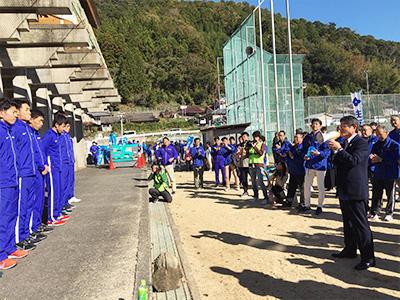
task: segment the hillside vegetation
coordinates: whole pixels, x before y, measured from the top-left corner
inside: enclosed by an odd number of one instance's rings
[[[253,7],[246,3],[224,2],[184,2],[168,0],[95,0],[101,20],[101,26],[96,32],[103,53],[116,85],[126,104],[138,106],[158,107],[164,103],[191,104],[201,104],[212,103],[217,94],[216,57],[221,56],[223,44],[251,11]],[[307,84],[306,95],[324,95],[347,94],[353,91],[366,88],[364,71],[369,69],[370,93],[400,93],[400,43],[378,40],[370,36],[360,36],[348,28],[337,28],[334,23],[326,24],[299,19],[292,22],[294,53],[306,54],[304,66],[304,80]],[[277,53],[287,53],[286,19],[278,14],[276,18],[277,46]],[[264,43],[266,50],[270,50],[271,39],[269,11],[265,10],[263,14]]]

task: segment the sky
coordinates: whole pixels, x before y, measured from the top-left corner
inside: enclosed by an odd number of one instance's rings
[[[290,0],[291,18],[303,18],[310,21],[320,21],[324,23],[334,22],[338,27],[348,27],[357,33],[364,35],[371,35],[376,38],[381,39],[400,42],[400,0]],[[274,0],[275,11],[280,13],[284,16],[286,15],[285,0]],[[264,1],[263,8],[269,8],[269,0]],[[257,6],[258,0],[247,0],[250,3]],[[236,2],[246,2],[242,0],[233,0]]]

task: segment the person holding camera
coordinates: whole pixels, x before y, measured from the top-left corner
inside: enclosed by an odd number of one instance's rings
[[[264,196],[264,200],[262,204],[268,204],[268,196],[267,189],[265,185],[263,180],[264,166],[265,166],[264,162],[264,158],[267,152],[267,146],[263,143],[262,138],[260,131],[255,131],[253,134],[253,142],[248,145],[249,147],[248,151],[249,155],[249,171],[252,183],[252,186],[254,194],[253,203],[257,202],[259,199],[259,189],[261,188]]]
[[[151,202],[156,203],[160,197],[166,202],[170,203],[171,201],[172,203],[172,197],[168,190],[169,184],[167,173],[159,166],[157,164],[153,164],[151,168],[151,174],[149,175],[148,180],[153,180],[154,184],[153,188],[149,188],[149,193],[151,197],[150,200]]]
[[[242,185],[244,191],[242,195],[242,197],[244,197],[248,196],[248,183],[249,167],[249,163],[248,150],[251,146],[251,142],[249,140],[249,135],[247,132],[243,132],[240,138],[241,142],[239,143],[238,152],[238,165],[240,181]]]

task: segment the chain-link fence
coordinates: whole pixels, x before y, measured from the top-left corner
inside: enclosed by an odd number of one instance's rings
[[[304,126],[304,119],[302,63],[305,57],[301,55],[293,55],[294,108],[291,102],[291,94],[289,60],[288,55],[277,55],[276,59],[277,67],[277,90],[275,86],[275,78],[272,54],[266,51],[261,51],[256,42],[256,19],[253,12],[241,25],[226,43],[223,50],[224,60],[225,93],[227,108],[227,121],[229,125],[234,124],[251,123],[247,131],[261,130],[266,137],[268,141],[272,141],[275,133],[278,129],[286,131],[290,137],[293,132],[293,116],[295,116],[296,128]],[[278,104],[275,96],[276,89],[278,93]],[[262,68],[261,58],[262,56],[264,64]],[[265,125],[265,133],[263,129]]]
[[[350,95],[344,95],[342,96],[330,96],[308,97],[305,100],[304,105],[305,123],[309,124],[312,118],[317,118],[321,119],[324,125],[329,127],[333,127],[339,124],[340,118],[346,115],[354,115],[353,107]],[[391,115],[400,113],[400,94],[374,94],[372,95],[363,95],[363,109],[364,121],[365,123],[376,122],[382,124],[389,125]]]

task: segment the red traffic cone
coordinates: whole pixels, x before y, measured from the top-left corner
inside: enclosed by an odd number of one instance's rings
[[[110,145],[110,157],[109,168],[107,169],[112,170],[116,169],[116,168],[113,163],[112,154],[113,153],[112,149],[112,145]]]
[[[142,153],[143,154],[139,154],[136,166],[136,168],[143,168],[144,166],[144,154]]]

